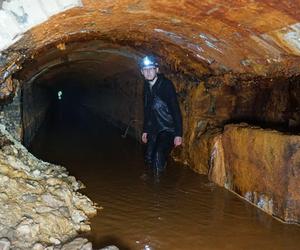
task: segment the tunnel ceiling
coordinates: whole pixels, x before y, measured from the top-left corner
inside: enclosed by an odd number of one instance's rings
[[[67,47],[53,48],[46,51],[38,57],[30,60],[28,60],[27,66],[17,74],[17,78],[25,82],[37,80],[39,84],[48,85],[50,86],[64,79],[69,82],[85,82],[85,85],[98,84],[105,83],[105,80],[111,79],[114,76],[119,76],[134,75],[137,79],[140,75],[135,59],[138,56],[128,50],[123,50],[118,47],[107,49],[103,49],[104,44],[99,40],[82,43],[70,43]]]
[[[49,50],[56,49],[58,54],[73,42],[85,42],[93,40],[98,40],[107,44],[106,49],[117,46],[134,51],[140,55],[151,52],[158,56],[172,69],[197,76],[230,73],[262,75],[283,75],[287,76],[299,74],[300,56],[300,20],[299,0],[291,1],[279,1],[275,0],[261,1],[214,1],[210,0],[196,1],[187,0],[177,1],[149,0],[122,0],[110,1],[83,0],[83,7],[74,8],[51,18],[46,22],[28,31],[19,41],[2,53],[2,80],[6,72],[7,68],[17,61],[19,65],[43,56]]]

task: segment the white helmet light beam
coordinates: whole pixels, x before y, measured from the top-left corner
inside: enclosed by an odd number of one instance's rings
[[[140,67],[143,68],[154,68],[158,67],[158,63],[157,63],[155,58],[151,56],[147,56],[143,58],[140,63]]]
[[[154,63],[146,56],[143,61],[144,65],[144,66],[148,66]]]

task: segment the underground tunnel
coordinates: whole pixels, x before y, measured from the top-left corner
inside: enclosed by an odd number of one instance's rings
[[[10,22],[12,29],[0,32],[2,44],[0,63],[1,132],[0,173],[0,201],[3,206],[0,229],[0,244],[11,245],[13,249],[44,249],[51,245],[80,249],[113,245],[123,249],[255,249],[263,248],[297,249],[299,229],[299,220],[300,104],[299,22],[297,4],[260,1],[221,4],[216,1],[182,1],[177,4],[166,1],[55,1],[51,4],[46,1],[37,1],[34,11],[21,1],[3,1],[0,23]],[[184,145],[172,152],[166,172],[158,178],[149,175],[143,165],[141,138],[143,114],[143,79],[137,64],[141,57],[149,54],[157,56],[161,70],[175,85],[184,123]]]
[[[118,49],[102,49],[101,47],[97,50],[102,41],[92,41],[94,42],[83,44],[74,44],[73,48],[69,47],[68,51],[59,52],[51,51],[44,55],[40,59],[29,62],[19,73],[18,78],[24,83],[21,91],[22,105],[22,123],[24,132],[23,137],[23,141],[24,145],[29,146],[38,128],[49,119],[58,123],[62,123],[66,122],[72,126],[77,125],[87,128],[93,122],[88,120],[88,115],[99,117],[124,131],[126,137],[128,132],[137,139],[141,133],[142,113],[142,95],[143,81],[136,63],[138,56],[129,52]],[[46,61],[45,65],[41,64]]]

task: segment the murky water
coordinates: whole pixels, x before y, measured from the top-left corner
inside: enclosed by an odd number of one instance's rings
[[[36,137],[31,147],[31,151],[37,156],[48,161],[65,165],[71,173],[88,186],[83,192],[103,208],[92,221],[92,231],[88,236],[95,248],[113,244],[122,249],[170,249],[174,250],[197,249],[300,249],[300,227],[293,225],[286,225],[281,223],[229,192],[210,183],[205,176],[201,176],[184,167],[171,163],[164,175],[158,178],[146,171],[143,164],[141,144],[129,139],[121,138],[122,131],[114,129],[101,121],[93,120],[93,127],[89,122],[83,123],[73,118],[69,120],[57,120],[48,123]]]

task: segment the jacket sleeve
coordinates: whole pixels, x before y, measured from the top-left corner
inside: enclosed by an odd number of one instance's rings
[[[170,110],[172,116],[174,120],[175,130],[175,136],[180,136],[181,138],[183,134],[182,117],[179,105],[175,88],[172,82],[171,81],[167,81],[166,88],[166,92],[167,98],[166,98],[168,106]]]
[[[149,104],[149,99],[147,94],[147,90],[145,84],[144,85],[143,92],[143,96],[144,114],[143,129],[143,133],[149,133],[149,121],[150,117]]]

